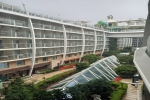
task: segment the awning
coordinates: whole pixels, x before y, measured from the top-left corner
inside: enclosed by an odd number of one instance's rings
[[[0,69],[0,74],[5,75],[3,74],[7,74],[14,73],[20,71],[29,70],[30,68],[30,66],[25,66],[21,67],[18,67],[12,68],[1,70]]]
[[[21,67],[19,67],[9,68],[1,70],[0,71],[0,75],[3,75],[13,73],[20,71],[29,70],[31,66],[29,65]],[[43,66],[51,64],[49,63],[51,62],[47,62],[45,63],[36,64],[35,63],[34,68],[44,67]]]
[[[50,62],[46,62],[46,63],[35,64],[34,67],[35,68],[37,68],[45,66],[50,64]]]

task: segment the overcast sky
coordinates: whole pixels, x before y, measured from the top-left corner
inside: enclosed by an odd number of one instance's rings
[[[148,0],[0,0],[0,2],[4,2],[5,3],[22,7],[22,2],[24,2],[25,3],[28,10],[28,11],[40,13],[52,16],[56,16],[57,17],[59,13],[63,19],[76,20],[76,21],[78,20],[91,21],[91,23],[96,23],[98,22],[96,21],[108,19],[107,18],[108,15],[113,15],[114,19],[120,20],[124,20],[142,18],[146,18],[147,16],[148,10],[147,6],[148,4]]]

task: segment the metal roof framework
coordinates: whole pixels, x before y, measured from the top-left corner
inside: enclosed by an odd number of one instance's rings
[[[91,66],[86,69],[82,70],[82,71],[71,76],[61,81],[57,84],[53,85],[50,90],[57,89],[61,89],[65,90],[67,87],[71,87],[76,85],[79,84],[83,84],[89,81],[94,79],[98,79],[102,78],[107,80],[110,81],[117,77],[118,76],[114,71],[113,69],[117,67],[117,66],[121,64],[119,63],[118,59],[114,56],[109,56],[111,57],[107,57],[100,60],[90,65]]]

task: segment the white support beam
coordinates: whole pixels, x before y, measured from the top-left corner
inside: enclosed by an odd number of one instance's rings
[[[82,57],[83,57],[85,46],[85,36],[83,27],[81,22],[80,21],[81,25],[82,35],[82,42],[83,42],[82,46],[82,50],[79,61],[80,62]]]
[[[106,45],[106,35],[105,35],[105,32],[103,31],[103,40],[104,40],[104,43],[103,43],[103,49],[102,48],[101,57],[105,49],[105,45]],[[103,29],[104,30],[104,29]]]
[[[64,24],[62,25],[63,29],[64,41],[64,49],[63,58],[61,62],[61,65],[63,65],[66,55],[67,49],[67,38],[65,26]]]
[[[23,6],[25,10],[28,17],[28,22],[29,20],[31,34],[32,40],[32,59],[31,57],[32,61],[31,64],[32,62],[29,74],[30,77],[32,74],[32,73],[34,66],[36,53],[36,46],[35,35],[33,25],[29,14],[26,8],[25,4],[23,4]]]
[[[94,30],[95,42],[93,54],[95,54],[96,49],[97,45],[97,37],[96,30]]]

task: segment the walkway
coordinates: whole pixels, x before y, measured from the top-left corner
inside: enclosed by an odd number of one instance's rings
[[[142,100],[142,95],[141,88],[142,84],[138,85],[138,89],[135,88],[135,86],[131,85],[132,81],[132,79],[122,79],[121,82],[130,82],[130,84],[128,84],[128,88],[126,93],[122,99],[122,100]],[[143,83],[143,81],[141,80],[138,81],[139,83]],[[139,94],[139,97],[141,98],[137,99],[137,97],[138,97],[137,94]],[[139,93],[137,93],[137,89],[139,92]]]
[[[43,80],[44,80],[44,78],[45,76],[45,80],[47,78],[53,77],[53,76],[64,72],[68,72],[67,71],[75,69],[76,68],[69,68],[71,69],[60,70],[62,71],[57,71],[45,74],[34,74],[32,77],[24,79],[25,83],[32,83],[33,82],[35,84]]]

